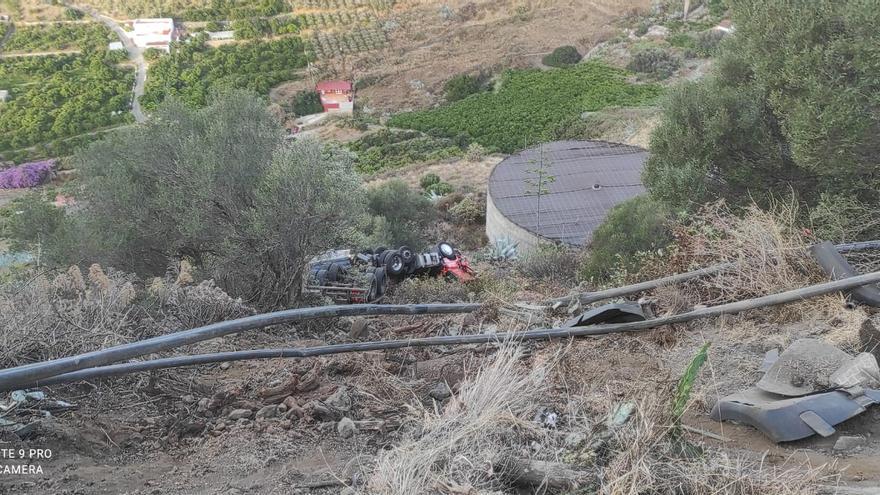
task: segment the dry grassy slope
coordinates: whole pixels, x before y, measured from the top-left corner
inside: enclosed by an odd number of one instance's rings
[[[541,56],[561,45],[574,45],[584,52],[615,31],[609,24],[619,17],[643,10],[650,6],[650,0],[619,2],[609,0],[583,1],[544,0],[531,2],[486,0],[473,2],[458,0],[446,3],[455,16],[445,21],[436,2],[400,2],[390,18],[400,26],[390,34],[390,48],[351,59],[339,59],[327,63],[328,70],[359,79],[366,77],[379,77],[379,82],[360,92],[371,108],[391,112],[429,105],[436,103],[444,82],[455,74],[490,69],[539,66]],[[469,11],[468,4],[475,5],[473,18],[463,19],[460,13]]]

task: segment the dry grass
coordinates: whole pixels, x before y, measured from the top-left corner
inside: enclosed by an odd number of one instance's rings
[[[463,382],[459,392],[441,412],[416,406],[420,416],[413,434],[399,445],[381,455],[370,480],[370,488],[373,493],[405,495],[436,492],[456,486],[467,486],[477,490],[498,489],[498,480],[493,470],[499,456],[512,451],[529,439],[542,435],[539,428],[529,420],[545,387],[544,382],[548,366],[537,366],[525,371],[518,363],[523,354],[522,348],[506,345],[471,378]]]
[[[0,368],[65,356],[107,347],[177,330],[250,314],[252,310],[207,281],[194,286],[183,286],[171,281],[153,280],[147,298],[133,275],[106,269],[94,263],[85,275],[77,265],[53,277],[39,274],[0,286]]]
[[[753,205],[738,214],[731,212],[722,201],[707,206],[695,217],[697,221],[677,232],[678,250],[670,263],[681,266],[706,266],[723,263],[734,263],[736,268],[714,276],[695,280],[681,286],[675,298],[711,305],[752,298],[802,287],[825,280],[820,269],[809,253],[810,240],[800,226],[798,208],[795,202],[777,202],[766,210]],[[793,304],[774,309],[775,315],[781,322],[800,317],[804,309],[804,304]],[[808,303],[810,308],[816,308],[815,300]]]
[[[624,426],[615,430],[609,453],[610,461],[604,469],[600,493],[614,495],[651,493],[662,494],[705,494],[760,495],[771,493],[782,495],[795,494],[801,495],[817,493],[820,484],[832,484],[838,478],[827,466],[815,467],[792,461],[790,465],[774,466],[759,458],[732,457],[725,452],[688,446],[673,434],[667,401],[653,397],[639,401],[634,414]]]

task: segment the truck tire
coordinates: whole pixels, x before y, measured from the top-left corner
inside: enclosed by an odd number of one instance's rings
[[[327,276],[326,278],[328,282],[336,282],[340,280],[340,276],[344,271],[342,267],[337,263],[332,263],[327,270]]]
[[[407,264],[399,252],[395,251],[387,251],[384,256],[384,266],[387,274],[393,277],[398,277],[405,274],[407,271]]]
[[[321,269],[316,272],[315,277],[315,281],[317,285],[325,285],[327,278],[328,271],[325,269]]]
[[[365,303],[369,303],[377,299],[378,284],[374,273],[369,273],[366,278],[367,292],[365,298]]]
[[[455,251],[454,247],[449,243],[444,241],[439,243],[436,247],[436,250],[441,257],[452,260],[456,259]]]
[[[415,255],[411,248],[405,245],[399,247],[397,251],[403,259],[406,264],[409,265],[411,264],[415,257]]]
[[[377,288],[376,293],[376,299],[383,297],[387,289],[388,281],[384,266],[379,268],[377,268],[373,275],[375,279]]]

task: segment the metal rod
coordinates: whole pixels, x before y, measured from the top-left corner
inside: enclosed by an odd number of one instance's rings
[[[445,336],[317,346],[308,348],[288,348],[260,350],[237,351],[200,355],[182,356],[93,368],[28,382],[27,386],[42,386],[151,370],[238,360],[280,358],[302,358],[343,353],[396,349],[401,348],[488,343],[512,340],[535,340],[569,338],[613,333],[638,331],[676,323],[682,323],[702,318],[731,314],[769,306],[790,303],[880,281],[880,271],[867,274],[786,291],[781,293],[699,309],[676,315],[638,322],[565,328],[541,329],[517,333],[513,332],[459,336]]]
[[[401,305],[362,304],[313,307],[287,310],[251,316],[160,336],[144,340],[72,356],[0,370],[0,391],[17,389],[26,384],[55,375],[108,364],[232,334],[258,328],[293,322],[320,318],[371,315],[403,315],[465,313],[474,311],[480,308],[480,304],[435,304]]]

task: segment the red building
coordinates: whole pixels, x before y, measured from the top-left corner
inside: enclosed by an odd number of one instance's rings
[[[353,90],[353,86],[351,82],[342,80],[330,80],[328,81],[322,81],[317,84],[316,89],[320,96],[321,102],[325,112],[352,112],[354,99]]]

